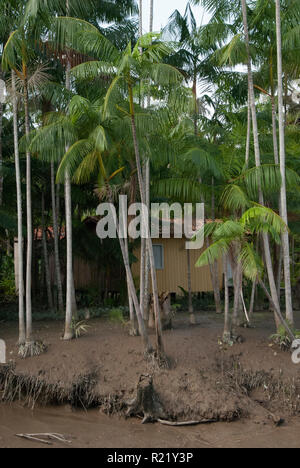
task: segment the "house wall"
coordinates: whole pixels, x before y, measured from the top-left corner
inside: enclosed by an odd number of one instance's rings
[[[179,287],[183,287],[187,292],[188,288],[187,257],[187,252],[185,248],[186,239],[170,239],[154,239],[152,244],[159,244],[164,246],[164,270],[157,270],[157,276],[159,292],[168,292],[180,295],[183,294]],[[213,291],[209,266],[198,268],[194,266],[203,250],[190,250],[191,264],[192,291],[195,293],[202,292],[209,292]],[[134,252],[139,261],[132,266],[133,276],[137,282],[140,276],[140,249]],[[219,276],[220,288],[223,288],[223,271],[222,260],[219,261]]]

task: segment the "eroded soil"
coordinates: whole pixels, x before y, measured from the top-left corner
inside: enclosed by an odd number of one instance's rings
[[[71,434],[74,446],[121,447],[152,447],[267,446],[298,446],[300,422],[298,418],[300,407],[300,367],[292,363],[290,354],[270,345],[269,337],[274,331],[272,314],[256,314],[254,329],[240,329],[245,341],[232,347],[220,346],[219,339],[222,334],[222,318],[211,314],[198,313],[198,326],[189,327],[187,316],[177,314],[173,329],[165,333],[166,349],[172,363],[171,369],[158,369],[152,362],[145,363],[140,339],[131,337],[124,326],[101,320],[92,320],[87,335],[68,343],[61,341],[62,324],[53,322],[36,324],[36,335],[48,345],[48,352],[40,356],[24,360],[18,359],[16,346],[17,336],[16,324],[2,323],[0,334],[7,342],[8,358],[13,363],[15,375],[30,376],[47,384],[60,386],[66,393],[74,391],[74,383],[81,381],[84,376],[94,376],[90,388],[91,400],[100,401],[102,411],[120,414],[111,419],[95,410],[84,413],[72,412],[69,405],[53,408],[36,408],[33,413],[21,406],[24,402],[0,407],[0,446],[19,446],[25,443],[15,440],[15,432],[59,432]],[[157,424],[142,426],[137,419],[122,419],[124,403],[134,397],[138,380],[141,374],[152,374],[155,388],[170,419],[179,421],[207,418],[235,422],[183,428],[164,427]],[[280,417],[286,421],[281,427],[275,427],[274,420],[279,421]],[[37,403],[30,397],[25,403],[31,407]]]

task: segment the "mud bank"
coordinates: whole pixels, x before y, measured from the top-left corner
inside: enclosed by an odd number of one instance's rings
[[[88,335],[69,343],[61,342],[61,323],[40,323],[36,334],[48,347],[48,352],[38,357],[22,360],[17,357],[15,329],[13,325],[5,324],[1,329],[1,336],[7,341],[10,364],[0,367],[0,388],[2,400],[6,402],[20,401],[32,409],[36,404],[69,405],[78,408],[100,408],[104,413],[125,415],[128,408],[128,402],[136,397],[138,381],[141,375],[151,376],[153,387],[158,397],[166,418],[171,421],[205,420],[232,421],[242,418],[248,418],[258,423],[281,424],[283,419],[298,415],[300,410],[300,369],[291,362],[290,355],[270,346],[269,337],[273,330],[272,317],[258,317],[257,329],[243,330],[245,341],[231,348],[223,348],[218,345],[218,338],[221,334],[223,324],[213,316],[198,315],[199,326],[189,327],[184,316],[176,320],[174,329],[165,334],[167,352],[172,360],[172,368],[168,370],[159,368],[144,359],[139,338],[131,338],[122,326],[100,320],[92,321]],[[143,417],[142,412],[132,415]]]

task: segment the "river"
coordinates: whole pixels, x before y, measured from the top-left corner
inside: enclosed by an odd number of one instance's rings
[[[42,444],[18,438],[15,434],[24,433],[58,433],[63,434],[72,442],[66,447],[82,448],[206,448],[300,448],[300,419],[293,419],[278,429],[271,424],[257,424],[247,421],[239,421],[232,423],[220,423],[202,426],[184,427],[169,427],[156,424],[142,425],[140,421],[135,419],[125,420],[116,416],[110,417],[102,414],[97,410],[85,412],[81,411],[74,411],[69,407],[56,407],[36,408],[33,412],[15,403],[11,405],[0,404],[0,448],[13,448],[20,447],[37,448],[50,447]],[[52,447],[65,447],[60,443],[54,443]]]

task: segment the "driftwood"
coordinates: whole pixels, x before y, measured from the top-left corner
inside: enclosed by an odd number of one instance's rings
[[[166,420],[158,419],[157,422],[163,425],[180,427],[187,426],[192,426],[204,424],[208,424],[217,422],[217,420],[215,419],[205,419],[197,421],[192,421],[178,422],[174,422]]]
[[[71,444],[71,441],[67,440],[63,435],[55,433],[39,433],[35,434],[16,434],[17,437],[41,443],[48,445],[53,445],[51,441],[56,441],[68,444]]]

